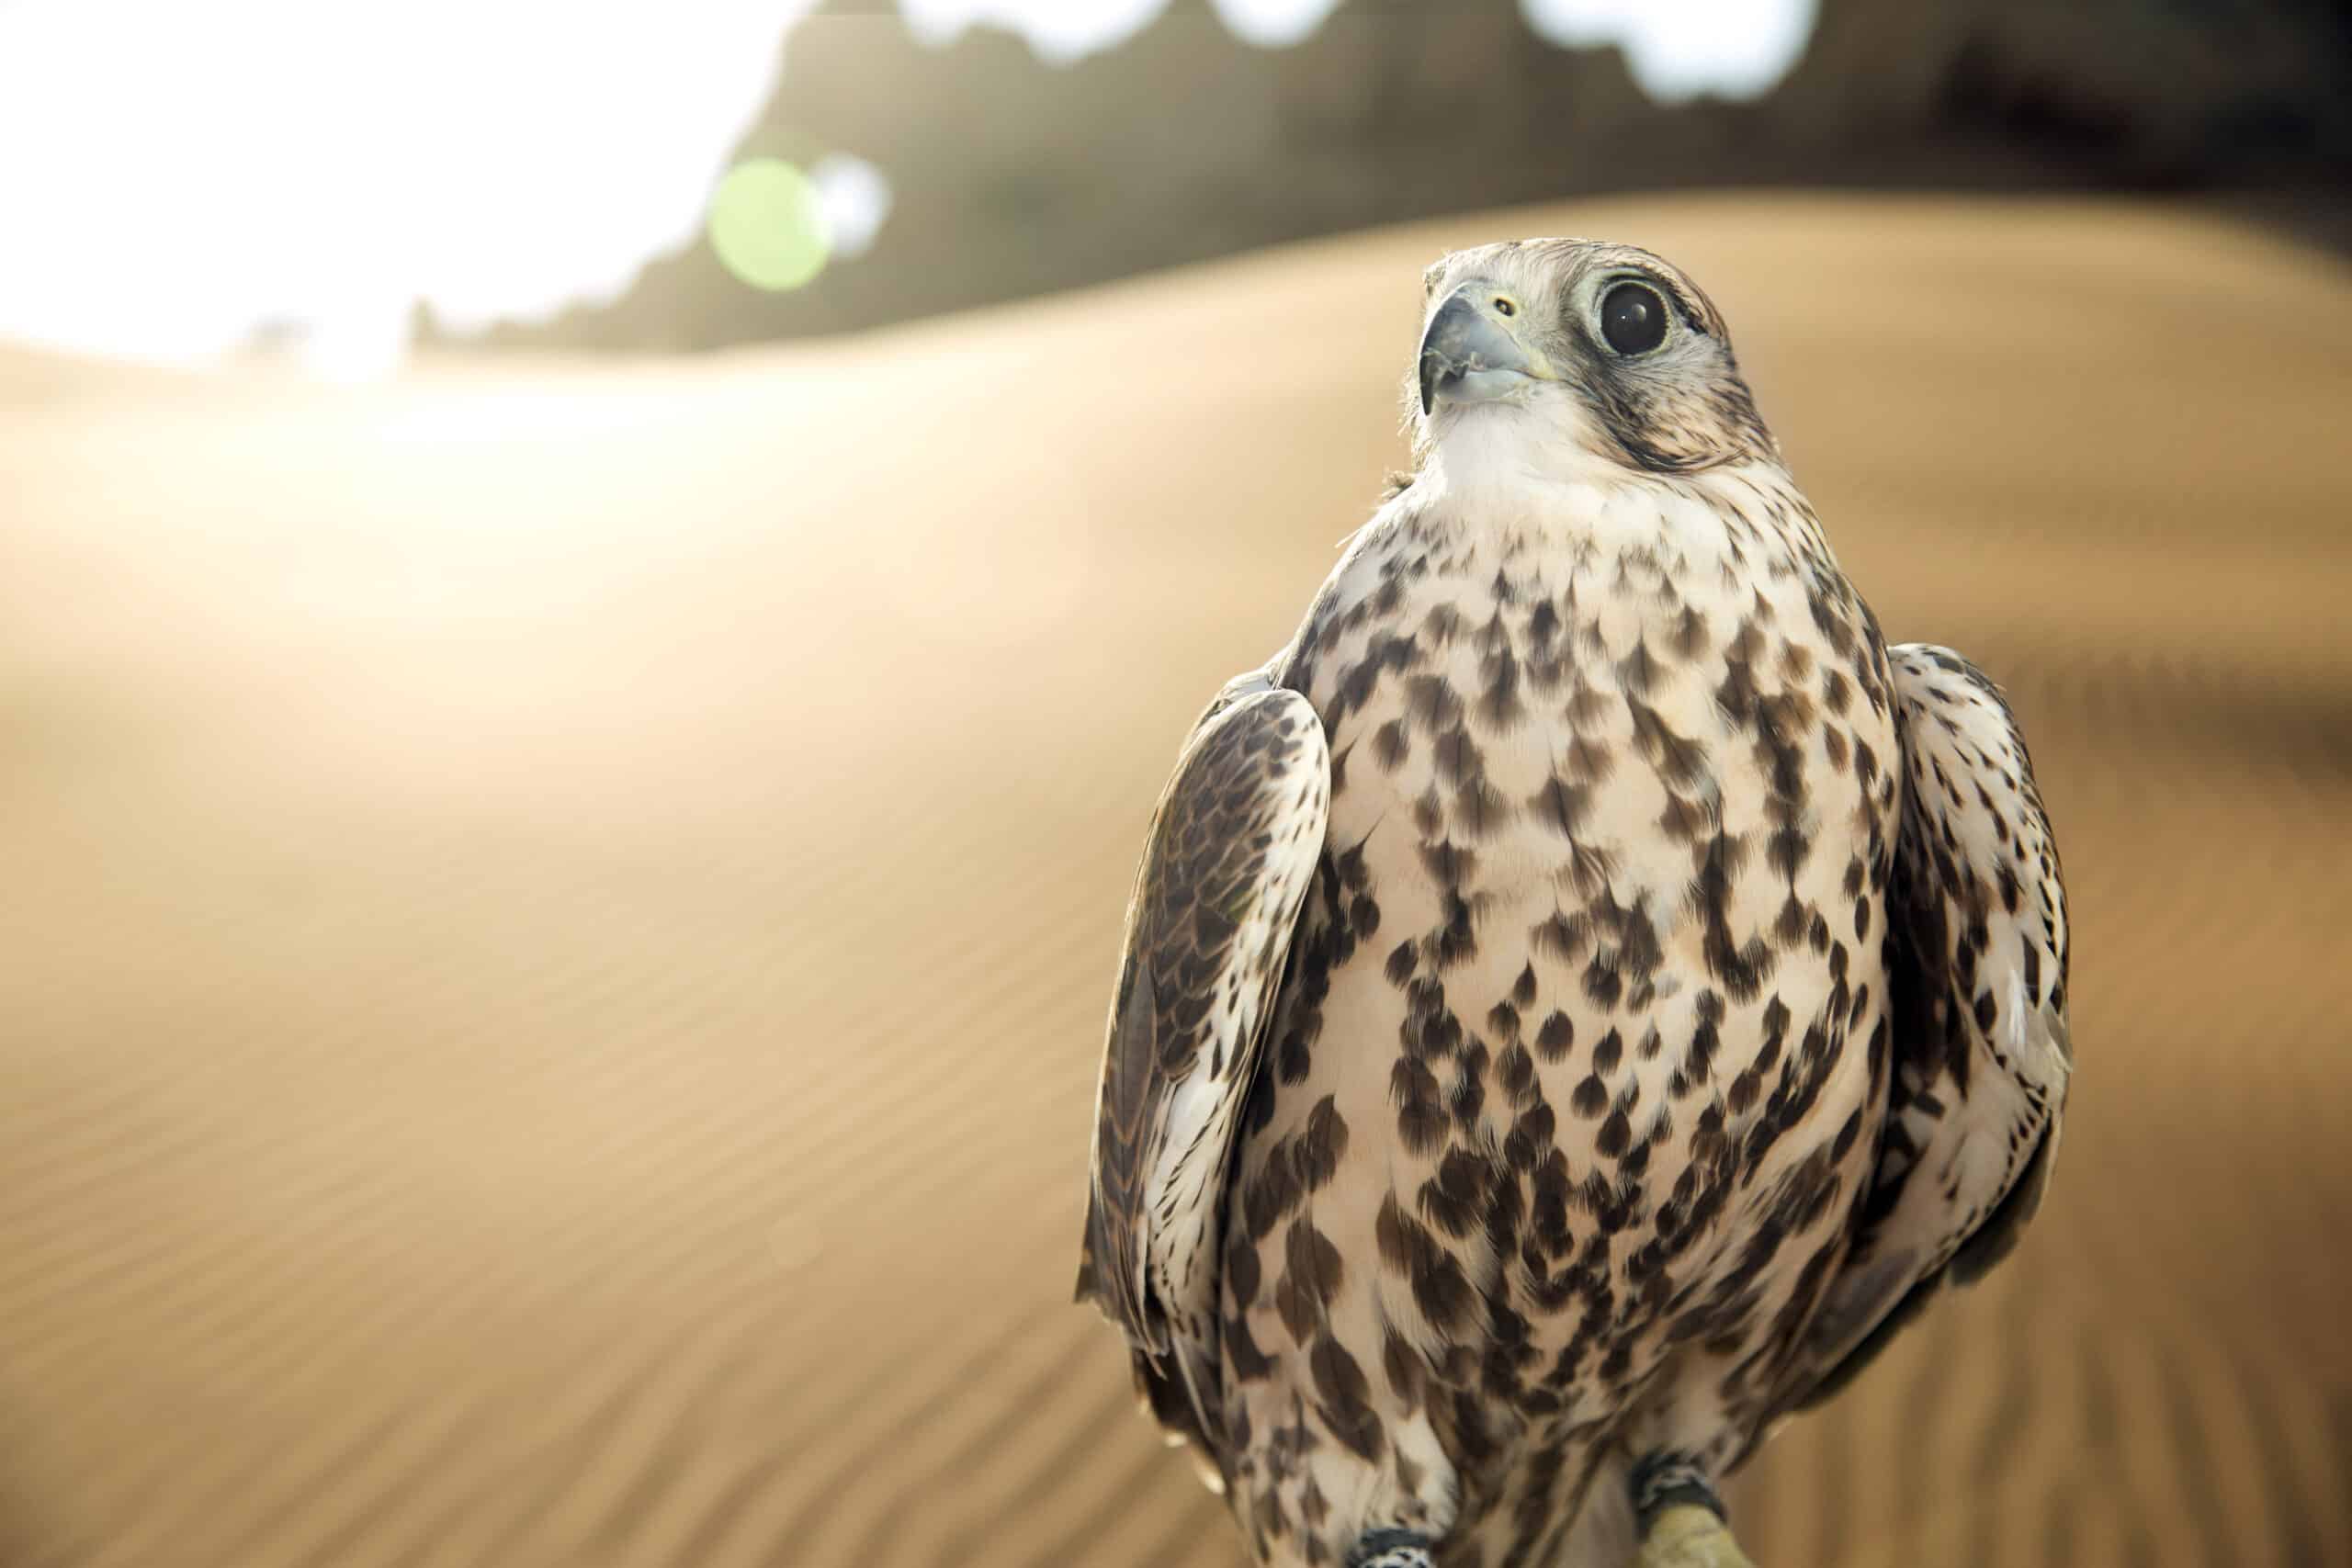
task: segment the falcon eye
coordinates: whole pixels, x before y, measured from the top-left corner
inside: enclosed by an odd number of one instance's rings
[[[1600,315],[1602,335],[1615,353],[1629,356],[1647,353],[1662,344],[1668,326],[1666,303],[1653,288],[1640,283],[1625,282],[1613,287],[1602,299]]]

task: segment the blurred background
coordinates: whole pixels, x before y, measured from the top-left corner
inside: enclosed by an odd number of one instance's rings
[[[1102,1020],[1142,827],[1186,726],[1216,685],[1278,647],[1405,449],[1396,417],[1426,262],[1462,243],[1577,232],[1649,244],[1710,288],[1797,474],[1892,637],[1957,646],[2007,683],[2032,740],[2075,898],[2078,1077],[2053,1198],[2013,1262],[1935,1312],[1846,1397],[1780,1435],[1739,1483],[1741,1534],[1760,1564],[2352,1564],[2352,30],[2339,6],[2279,0],[929,0],[612,6],[0,0],[0,1566],[1238,1564],[1238,1538],[1134,1407],[1114,1337],[1069,1302]]]

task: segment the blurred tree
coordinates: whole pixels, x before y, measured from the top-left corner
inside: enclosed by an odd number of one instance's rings
[[[1043,63],[1012,35],[978,28],[935,50],[860,0],[835,0],[793,31],[776,94],[736,155],[808,164],[831,150],[876,164],[891,183],[890,214],[869,253],[789,293],[760,293],[729,276],[705,243],[651,264],[622,299],[539,326],[497,328],[491,342],[662,350],[838,331],[1053,290],[1351,228],[1569,195],[1699,185],[2201,186],[2338,179],[2352,166],[2352,52],[2342,16],[2305,0],[1825,0],[1813,42],[1791,77],[1761,101],[1658,106],[1637,89],[1616,50],[1558,50],[1528,30],[1518,0],[1463,0],[1441,8],[1354,0],[1296,47],[1261,51],[1232,38],[1204,0],[1179,0],[1125,44],[1064,67]]]

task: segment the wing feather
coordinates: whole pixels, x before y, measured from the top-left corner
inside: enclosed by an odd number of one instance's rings
[[[2055,1155],[2073,1058],[2066,1009],[2068,921],[2057,848],[2012,711],[1996,684],[1955,653],[1922,644],[1888,649],[1904,753],[1905,801],[1888,904],[1887,958],[1892,996],[1888,1116],[1872,1186],[1861,1201],[1856,1239],[1813,1320],[1789,1390],[1792,1404],[1815,1404],[1849,1381],[1945,1282],[1970,1283],[2006,1256],[2040,1204]]]
[[[1091,1169],[1091,1193],[1077,1292],[1122,1327],[1135,1351],[1141,1391],[1162,1421],[1199,1438],[1214,1433],[1220,1199],[1239,1110],[1250,1087],[1301,907],[1322,847],[1329,808],[1329,761],[1324,731],[1309,702],[1257,676],[1228,685],[1189,739],[1154,814],[1137,878],[1108,1028]]]

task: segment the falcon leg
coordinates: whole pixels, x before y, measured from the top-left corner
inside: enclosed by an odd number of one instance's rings
[[[1404,1529],[1384,1529],[1370,1531],[1361,1538],[1348,1558],[1348,1568],[1434,1568],[1434,1555],[1427,1539],[1418,1534]]]
[[[1724,1505],[1706,1474],[1686,1456],[1667,1451],[1650,1453],[1635,1464],[1629,1479],[1641,1541],[1636,1568],[1753,1568],[1728,1529]]]

